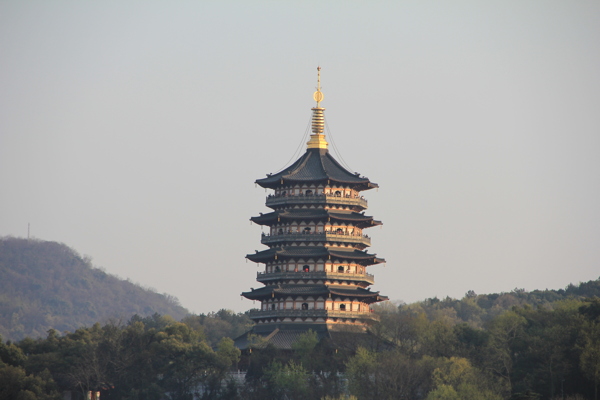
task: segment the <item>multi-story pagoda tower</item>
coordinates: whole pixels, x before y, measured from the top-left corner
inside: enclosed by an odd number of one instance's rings
[[[246,256],[251,261],[264,264],[264,270],[258,272],[257,280],[265,286],[241,294],[245,297],[260,302],[260,309],[249,313],[256,324],[251,332],[267,339],[278,347],[288,348],[298,335],[312,328],[322,337],[345,326],[355,331],[363,330],[376,319],[369,304],[388,299],[368,287],[374,283],[374,276],[367,272],[367,267],[385,261],[364,250],[372,244],[370,238],[364,233],[364,229],[382,224],[364,213],[368,203],[360,192],[379,187],[367,178],[350,172],[339,164],[328,151],[328,145],[324,133],[324,109],[320,106],[323,96],[320,86],[320,70],[319,66],[317,91],[313,94],[316,105],[312,110],[312,133],[305,153],[295,162],[278,173],[256,180],[256,184],[274,191],[266,198],[266,206],[274,211],[251,218],[254,223],[268,227],[268,233],[262,233],[261,242],[269,248]],[[239,348],[247,347],[246,334],[235,341]]]

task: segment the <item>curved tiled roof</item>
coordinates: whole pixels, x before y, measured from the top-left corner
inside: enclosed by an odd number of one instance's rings
[[[375,254],[370,254],[363,251],[355,250],[350,251],[320,246],[292,246],[288,247],[283,247],[273,248],[247,255],[246,258],[254,262],[261,262],[265,263],[274,259],[287,258],[327,258],[329,257],[362,262],[363,265],[371,265],[386,262],[381,258],[377,258]]]
[[[256,300],[274,297],[291,296],[329,296],[329,294],[347,297],[361,298],[366,299],[370,298],[374,301],[378,301],[383,299],[387,299],[387,297],[379,295],[379,292],[375,292],[359,287],[344,287],[336,285],[326,285],[322,284],[304,285],[292,284],[294,285],[273,285],[267,286],[248,292],[243,292],[242,296],[252,300]]]
[[[329,153],[327,149],[308,149],[296,162],[276,174],[268,175],[267,178],[257,179],[256,183],[265,188],[275,188],[283,184],[298,183],[314,183],[326,181],[352,186],[359,190],[365,190],[378,187],[376,183],[370,182],[368,178],[350,172],[340,165]]]
[[[269,225],[281,219],[290,220],[322,220],[329,219],[347,222],[351,222],[362,228],[370,226],[380,225],[383,224],[379,221],[374,220],[372,216],[366,216],[360,213],[354,212],[345,212],[333,211],[320,208],[318,209],[294,209],[280,210],[258,216],[259,217],[252,217],[251,221],[261,225]]]

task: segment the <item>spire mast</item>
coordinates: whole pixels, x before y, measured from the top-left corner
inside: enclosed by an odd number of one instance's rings
[[[317,66],[317,84],[318,82],[317,91],[313,93],[313,98],[316,102],[316,107],[312,108],[313,113],[312,118],[312,130],[313,134],[310,135],[310,139],[307,144],[309,149],[314,148],[327,149],[328,144],[325,140],[324,129],[324,114],[325,108],[320,107],[320,103],[325,98],[321,90],[320,73],[321,67]]]
[[[317,104],[316,103],[316,108],[320,108],[320,102],[323,100],[324,96],[321,90],[320,73],[321,67],[319,66],[317,67],[318,75],[318,80],[317,78],[318,83],[317,90],[314,94],[313,97]]]

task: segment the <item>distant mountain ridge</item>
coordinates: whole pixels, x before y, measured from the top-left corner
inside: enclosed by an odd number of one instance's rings
[[[8,237],[0,238],[0,334],[4,340],[17,340],[27,337],[45,337],[48,329],[54,329],[60,332],[73,331],[82,326],[90,326],[99,321],[104,321],[112,318],[126,321],[134,315],[149,316],[154,314],[169,315],[178,321],[189,314],[188,310],[181,306],[175,297],[158,293],[112,275],[92,266],[91,262],[64,244],[55,242]]]

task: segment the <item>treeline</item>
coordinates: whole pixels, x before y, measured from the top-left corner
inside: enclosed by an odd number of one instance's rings
[[[366,334],[349,331],[334,332],[331,337],[319,341],[315,332],[308,332],[293,344],[294,352],[279,350],[258,337],[251,339],[251,351],[240,355],[230,337],[247,328],[249,321],[245,315],[223,310],[208,315],[190,316],[178,322],[167,316],[135,317],[123,325],[115,322],[80,329],[62,336],[52,329],[44,340],[27,338],[15,343],[9,341],[0,344],[0,399],[58,399],[64,390],[82,394],[89,390],[100,391],[102,399],[190,399],[195,395],[197,399],[312,399],[513,400],[574,400],[597,399],[600,380],[600,298],[596,298],[560,300],[544,306],[515,306],[494,316],[477,326],[448,317],[448,311],[434,313],[438,302],[395,306],[388,305],[377,310],[381,321]],[[239,369],[247,371],[246,380],[236,382],[228,372]],[[471,301],[475,296],[467,297],[452,304]],[[209,332],[215,328],[222,333]]]
[[[600,279],[581,283],[577,285],[569,284],[565,289],[553,290],[536,290],[528,292],[523,289],[515,289],[508,293],[499,293],[478,295],[472,290],[466,293],[461,300],[448,297],[444,299],[430,298],[423,301],[401,306],[402,310],[411,310],[416,313],[424,313],[429,320],[443,319],[452,323],[466,323],[472,327],[482,328],[487,323],[504,312],[515,307],[532,306],[530,307],[551,309],[562,300],[579,300],[600,297]],[[382,306],[375,304],[375,308],[383,312],[389,307],[390,303],[386,303]]]
[[[102,399],[191,399],[195,393],[206,398],[231,398],[228,387],[222,385],[232,367],[237,365],[240,354],[230,338],[222,337],[214,348],[209,345],[203,332],[203,328],[192,319],[187,323],[177,322],[169,317],[156,315],[144,318],[136,316],[125,324],[109,323],[103,326],[96,324],[89,328],[81,328],[61,336],[51,329],[45,339],[24,339],[16,343],[0,343],[0,400],[62,400],[64,391],[72,391],[73,398],[86,399],[89,391],[100,392]]]
[[[99,321],[105,321],[111,318],[129,319],[134,315],[149,316],[157,313],[170,316],[179,320],[189,313],[179,304],[176,298],[158,293],[112,275],[93,267],[89,259],[80,256],[77,252],[63,244],[39,240],[5,237],[0,239],[0,334],[6,339],[18,340],[27,337],[44,337],[49,329],[54,329],[60,332],[73,331],[82,326],[90,326]]]

